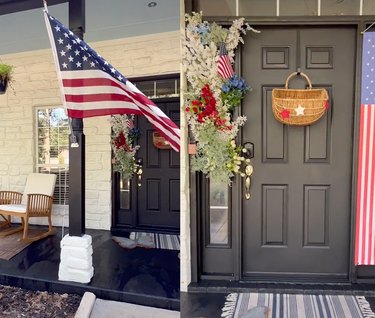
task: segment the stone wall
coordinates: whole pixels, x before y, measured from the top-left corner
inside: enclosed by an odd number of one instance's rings
[[[9,190],[23,191],[27,175],[35,170],[36,148],[35,113],[35,107],[62,106],[61,98],[51,49],[5,55],[1,57],[2,61],[15,66],[13,88],[9,89],[6,94],[0,97],[0,189]],[[128,78],[173,73],[180,73],[179,33],[177,31],[150,35],[99,42],[90,44],[100,54]],[[86,228],[109,229],[111,225],[111,168],[110,127],[107,116],[84,119],[84,130],[86,137]],[[68,206],[54,206],[53,213],[53,225],[68,225]],[[45,224],[36,219],[32,223]]]

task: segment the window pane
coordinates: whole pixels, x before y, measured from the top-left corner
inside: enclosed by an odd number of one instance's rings
[[[375,14],[375,1],[373,0],[364,0],[363,9],[363,15],[371,15]]]
[[[318,1],[316,0],[280,0],[280,15],[283,16],[307,15],[311,16],[313,15],[317,15],[318,13]]]
[[[176,84],[175,86],[176,80],[174,79],[167,79],[165,80],[158,80],[156,83],[156,93],[158,97],[166,97],[176,95]]]
[[[145,95],[149,97],[153,97],[155,94],[154,81],[142,81],[144,82],[139,82],[135,84],[138,89]]]
[[[239,10],[240,16],[276,16],[276,0],[240,0],[239,3]]]
[[[202,1],[198,1],[198,8],[194,10],[197,12],[202,11],[204,16],[235,16],[236,14],[236,1],[230,0],[200,0]]]
[[[53,168],[39,167],[38,172],[43,173],[52,174],[52,173],[57,175],[56,179],[56,183],[53,196],[53,203],[55,204],[66,205],[69,203],[69,167]]]
[[[45,108],[37,110],[37,148],[37,171],[44,173],[55,173],[57,176],[56,184],[54,192],[54,204],[68,204],[68,199],[69,191],[68,187],[69,171],[68,167],[69,161],[69,151],[68,136],[69,132],[68,125],[68,119],[63,108],[59,107],[54,108]]]
[[[130,192],[131,182],[129,179],[123,178],[121,175],[120,180],[120,209],[123,209],[130,210]]]
[[[321,0],[321,14],[324,15],[359,15],[360,0]]]
[[[209,209],[210,219],[210,244],[229,244],[229,224],[228,191],[228,187],[226,183],[218,183],[210,182],[210,205]]]

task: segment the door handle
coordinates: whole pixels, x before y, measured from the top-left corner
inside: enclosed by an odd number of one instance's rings
[[[245,169],[245,173],[246,177],[245,178],[245,199],[248,200],[251,198],[250,190],[251,184],[251,176],[253,172],[253,166],[249,163],[248,163]]]
[[[143,162],[142,158],[138,158],[136,163],[137,167],[136,170],[137,168],[136,172],[138,181],[137,179],[137,186],[140,187],[142,186],[142,182],[143,166]]]
[[[243,155],[245,158],[246,167],[245,168],[245,199],[248,200],[251,198],[250,190],[251,184],[251,176],[254,170],[250,159],[254,157],[254,144],[251,142],[247,142],[243,144],[243,150],[242,148]]]

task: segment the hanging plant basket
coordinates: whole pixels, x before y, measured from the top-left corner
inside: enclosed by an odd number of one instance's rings
[[[8,86],[8,81],[9,83],[8,79],[3,80],[5,81],[0,81],[0,94],[5,94],[6,91]]]
[[[274,115],[277,120],[284,124],[302,126],[309,125],[320,119],[324,114],[328,108],[328,94],[326,90],[322,88],[320,89],[312,89],[312,84],[307,74],[294,72],[288,76],[284,89],[273,89],[272,94],[272,110]],[[289,80],[295,75],[300,75],[304,77],[308,84],[308,89],[288,89]]]
[[[6,92],[8,85],[12,80],[13,71],[14,67],[13,66],[8,64],[0,63],[0,94],[4,94]]]

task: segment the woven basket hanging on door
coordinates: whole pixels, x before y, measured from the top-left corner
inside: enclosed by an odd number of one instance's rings
[[[285,87],[284,89],[276,88],[272,90],[272,110],[274,115],[277,120],[284,124],[293,125],[301,125],[299,126],[309,125],[320,119],[324,114],[328,108],[328,94],[326,90],[321,88],[319,89],[312,89],[312,84],[307,74],[294,72],[295,73],[290,74],[286,80]],[[306,89],[289,89],[288,87],[290,78],[297,75],[300,75],[306,79],[309,87]]]

